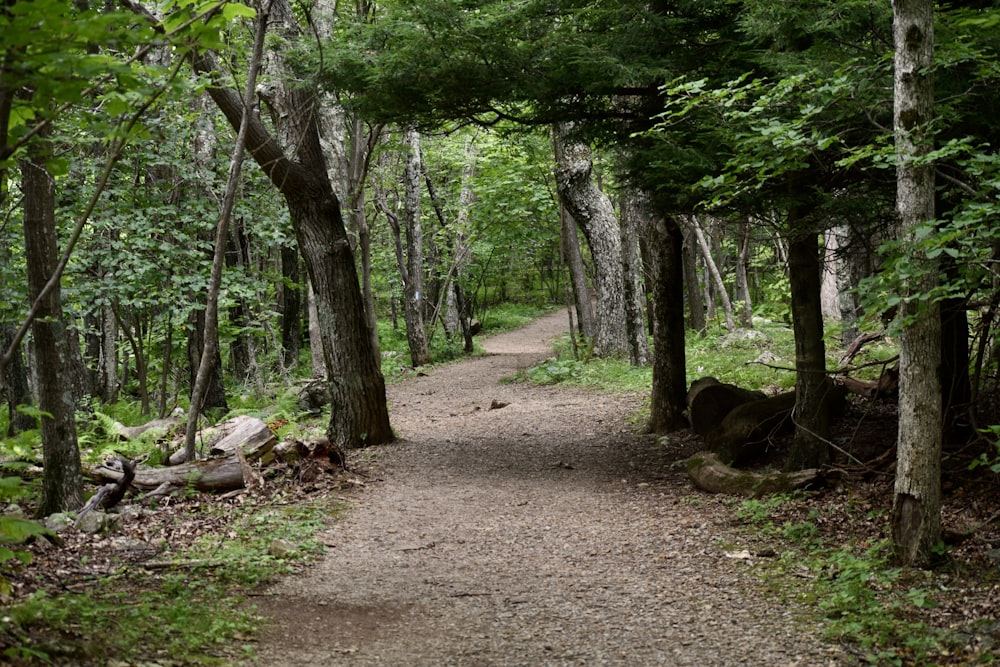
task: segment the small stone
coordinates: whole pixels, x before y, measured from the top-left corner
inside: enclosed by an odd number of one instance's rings
[[[294,556],[297,552],[297,546],[289,541],[281,539],[275,539],[270,544],[268,548],[268,553],[273,557],[279,559],[286,559]]]
[[[56,513],[51,515],[50,515],[43,520],[43,525],[50,530],[55,532],[59,532],[64,530],[73,524],[73,520],[66,513]]]
[[[76,525],[77,529],[84,533],[91,534],[116,532],[121,526],[121,516],[114,514],[109,514],[97,511],[90,511],[78,520]]]

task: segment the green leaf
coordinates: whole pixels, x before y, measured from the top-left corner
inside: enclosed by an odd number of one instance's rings
[[[69,172],[70,164],[68,160],[64,158],[53,158],[46,161],[45,165],[48,172],[54,177],[66,176]]]

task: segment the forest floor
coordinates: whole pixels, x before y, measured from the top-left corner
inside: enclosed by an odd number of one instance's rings
[[[772,555],[735,526],[731,501],[692,490],[682,463],[699,445],[689,437],[663,441],[643,434],[633,419],[646,397],[597,393],[577,388],[502,382],[507,377],[550,356],[552,339],[567,330],[566,313],[557,311],[520,330],[483,340],[487,355],[436,368],[388,388],[392,422],[400,441],[368,452],[371,480],[355,499],[353,509],[327,533],[329,551],[303,574],[286,579],[255,600],[267,623],[254,664],[274,666],[312,665],[840,665],[854,659],[839,646],[823,642],[815,615],[783,595],[768,594],[754,570],[755,563]]]
[[[890,570],[884,556],[891,502],[895,418],[892,403],[852,405],[838,424],[835,439],[869,465],[841,467],[829,486],[790,497],[752,500],[697,492],[687,478],[684,462],[706,445],[689,431],[659,438],[641,433],[648,396],[605,393],[562,385],[542,386],[508,381],[514,374],[552,356],[552,340],[567,330],[566,313],[560,310],[520,330],[481,340],[487,354],[427,370],[387,388],[397,443],[350,452],[348,470],[306,484],[303,475],[276,467],[263,488],[219,495],[187,493],[153,509],[128,502],[120,534],[64,533],[60,549],[41,539],[31,545],[32,566],[0,571],[12,589],[0,598],[0,648],[28,646],[20,665],[186,665],[184,649],[162,648],[202,630],[222,664],[235,664],[244,649],[255,655],[244,667],[340,666],[739,665],[967,665],[1000,660],[1000,485],[986,466],[968,471],[969,447],[945,454],[943,522],[949,536],[948,561],[932,572]],[[291,573],[261,590],[249,574],[231,604],[249,594],[258,636],[225,630],[228,620],[198,617],[176,637],[160,637],[144,651],[142,637],[130,639],[129,660],[106,654],[88,628],[105,626],[115,635],[151,631],[157,616],[136,620],[117,602],[168,589],[187,611],[178,586],[194,571],[204,596],[219,595],[211,577],[240,581],[245,554],[243,521],[258,522],[267,508],[289,512],[263,530],[266,541],[282,542],[299,507],[337,513],[346,500],[348,511],[304,526],[319,531],[305,552],[324,544],[321,555],[285,560],[269,552],[249,569]],[[57,618],[12,621],[3,604],[27,600],[36,591],[52,599]],[[927,643],[940,630],[947,631],[947,641]]]

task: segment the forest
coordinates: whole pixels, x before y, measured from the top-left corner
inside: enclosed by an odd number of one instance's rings
[[[895,567],[941,568],[952,535],[941,517],[948,471],[960,471],[986,500],[980,530],[992,530],[1000,460],[1000,272],[1000,157],[1000,4],[987,0],[935,4],[925,0],[793,2],[774,0],[384,0],[136,1],[28,0],[0,7],[0,377],[0,496],[10,507],[0,518],[0,602],[9,602],[11,572],[32,567],[26,545],[54,538],[48,518],[111,509],[134,484],[148,494],[183,492],[214,478],[205,432],[251,414],[264,426],[251,436],[312,440],[308,453],[335,466],[395,438],[385,385],[480,351],[476,339],[554,308],[568,308],[570,333],[553,361],[525,374],[528,380],[575,382],[580,368],[608,362],[643,374],[643,432],[703,437],[714,482],[691,466],[692,481],[740,494],[748,472],[777,483],[876,469],[892,474],[885,526]],[[758,354],[741,369],[691,360],[706,340],[753,340],[763,326],[790,330],[788,357]],[[239,445],[224,480],[201,490],[225,493],[252,478]],[[874,413],[891,426],[864,442],[851,440],[852,416]],[[767,368],[769,382],[745,369]]]

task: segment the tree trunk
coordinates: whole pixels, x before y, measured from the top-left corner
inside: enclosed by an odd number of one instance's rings
[[[371,236],[366,214],[365,183],[369,170],[371,154],[382,133],[382,125],[376,126],[366,133],[363,120],[355,116],[349,124],[349,136],[350,148],[348,170],[348,212],[349,226],[357,233],[360,258],[362,296],[365,306],[366,321],[374,354],[377,359],[381,357],[377,325],[377,315],[372,280]]]
[[[624,196],[621,208],[621,237],[625,294],[626,328],[629,341],[629,358],[632,366],[643,366],[649,364],[651,356],[646,330],[643,309],[644,295],[641,262],[639,252],[639,229],[652,218],[648,194],[631,191]]]
[[[753,322],[752,300],[750,292],[747,267],[749,259],[750,243],[750,222],[746,217],[742,217],[739,223],[737,241],[737,256],[735,270],[735,296],[739,304],[737,316],[741,327],[752,328]]]
[[[581,252],[576,223],[572,216],[560,202],[561,232],[571,281],[579,331],[581,335],[589,340],[593,339],[595,331],[594,315],[584,261]]]
[[[796,401],[792,416],[796,428],[785,469],[792,470],[819,467],[829,462],[829,412],[828,395],[831,385],[826,375],[820,291],[821,267],[818,233],[809,229],[811,222],[802,218],[801,212],[794,207],[788,214],[791,237],[789,241],[789,270],[791,293],[791,306],[796,356]]]
[[[707,240],[697,216],[690,216],[689,222],[702,253],[703,259],[721,300],[724,313],[726,329],[731,332],[735,330],[732,304],[725,286],[721,273],[713,256],[712,250]]]
[[[420,135],[413,127],[405,129],[403,142],[407,149],[404,176],[405,201],[404,206],[404,219],[406,235],[405,269],[403,273],[404,301],[404,315],[408,345],[411,357],[411,364],[415,367],[426,365],[431,361],[424,318],[423,300],[425,296],[424,282],[423,241],[420,200],[421,196],[421,172]]]
[[[217,340],[218,332],[215,328],[212,333],[216,338],[216,342],[213,346],[207,383],[198,406],[198,412],[213,411],[224,412],[228,411],[228,405],[222,371],[222,362],[220,350]],[[205,346],[205,310],[200,308],[193,311],[189,319],[188,330],[187,353],[189,365],[189,385],[192,390],[195,386],[198,372]]]
[[[336,447],[349,448],[386,443],[393,439],[387,411],[384,379],[374,353],[365,320],[365,311],[350,241],[344,224],[339,201],[333,191],[326,172],[315,115],[316,96],[304,88],[284,89],[272,101],[287,112],[276,114],[285,129],[286,147],[280,146],[258,117],[251,115],[247,148],[286,200],[292,223],[315,295],[319,328],[332,401],[328,438]],[[234,128],[239,126],[244,104],[239,94],[217,83],[207,90]],[[278,22],[284,22],[286,37],[297,37],[296,25],[287,0],[274,0],[271,16]],[[197,59],[197,70],[215,74],[215,63],[206,54]]]
[[[590,147],[571,138],[572,127],[564,123],[556,127],[554,134],[556,161],[556,178],[560,200],[582,229],[589,245],[595,269],[594,279],[597,296],[596,328],[593,347],[595,355],[603,357],[623,357],[629,354],[629,343],[626,329],[625,294],[621,239],[618,222],[610,200],[593,181],[592,172],[593,165]]]
[[[922,272],[905,285],[905,298],[900,313],[904,325],[900,340],[900,388],[897,445],[897,466],[893,507],[892,538],[897,558],[904,564],[919,566],[929,564],[933,559],[933,551],[941,538],[940,462],[943,424],[940,377],[942,356],[940,311],[938,303],[925,297],[937,286],[938,274],[935,260],[925,257],[921,261]],[[932,147],[930,124],[933,118],[934,12],[931,0],[894,0],[894,123],[897,159],[897,207],[901,239],[916,245],[919,228],[935,218],[934,195],[934,168],[932,164],[916,164],[914,160],[928,154]]]
[[[282,280],[279,290],[279,300],[281,312],[281,330],[282,366],[286,369],[291,369],[297,364],[302,344],[302,316],[301,309],[302,301],[298,251],[292,246],[283,246],[280,251],[280,256]]]
[[[323,338],[321,332],[315,292],[311,282],[309,282],[307,292],[308,330],[309,334],[311,369],[313,378],[327,378],[326,362],[323,350]]]
[[[62,312],[61,291],[57,284],[40,303],[40,307],[31,326],[35,352],[35,371],[39,409],[48,414],[41,419],[44,473],[41,499],[37,511],[39,517],[80,507],[83,503],[83,477],[75,423],[75,399],[70,379],[68,335]],[[28,269],[29,296],[32,302],[36,300],[55,271],[59,260],[55,214],[55,182],[44,166],[49,154],[49,142],[44,139],[37,139],[28,157],[20,161],[24,207],[25,257]]]
[[[654,356],[652,386],[650,431],[657,433],[671,432],[687,427],[685,415],[687,386],[685,349],[683,264],[682,257],[683,235],[676,221],[662,218],[654,221],[650,235],[650,249],[655,269],[653,296],[655,321],[654,332]]]
[[[251,310],[248,300],[243,294],[238,294],[228,312],[229,320],[236,333],[229,343],[230,364],[234,374],[242,383],[248,380],[256,365],[253,356],[253,343],[247,330],[251,320]],[[230,226],[227,242],[229,247],[225,254],[226,266],[237,271],[242,276],[246,276],[249,262],[249,241],[240,221]]]
[[[35,419],[29,415],[18,412],[16,408],[21,405],[29,406],[33,403],[26,368],[20,348],[13,353],[10,363],[4,368],[4,374],[0,380],[7,400],[9,421],[6,435],[11,436],[35,427]],[[10,346],[16,335],[16,329],[12,325],[4,323],[0,327],[0,352],[6,351]]]
[[[692,330],[698,332],[703,338],[707,332],[707,327],[703,294],[698,278],[697,265],[697,241],[692,230],[685,229],[683,233],[683,244],[682,253],[684,285],[686,289],[689,304],[688,313],[689,311],[688,327]]]

